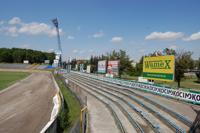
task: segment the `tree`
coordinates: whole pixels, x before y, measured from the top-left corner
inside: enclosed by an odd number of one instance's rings
[[[193,69],[194,65],[194,62],[191,56],[192,56],[192,52],[188,51],[183,51],[181,52],[180,52],[176,54],[175,65],[175,80],[176,80],[178,84],[178,87],[179,89],[181,80],[184,76],[185,71],[188,69]]]
[[[23,61],[25,57],[25,52],[23,50],[19,49],[13,49],[13,55],[12,53],[13,62],[16,63],[23,63]]]
[[[72,59],[71,64],[71,68],[73,69],[77,68],[76,67],[77,62],[76,59]]]
[[[12,55],[12,51],[9,50],[11,49],[3,48],[1,49],[0,50],[0,62],[5,62],[12,63],[13,61]]]
[[[132,74],[134,71],[134,67],[133,69],[132,62],[134,61],[130,60],[130,59],[128,55],[127,55],[125,51],[121,50],[118,52],[117,52],[115,56],[117,56],[116,59],[117,57],[120,61],[119,74],[120,78],[121,76],[121,75],[125,74],[129,75],[133,75]]]
[[[28,49],[12,48],[13,49],[4,48],[0,48],[0,62],[15,63],[23,63],[23,60],[29,60],[30,63],[43,63],[45,59],[46,60],[50,60],[50,64],[52,64],[55,57],[55,54],[54,53],[50,53],[44,52]]]
[[[91,71],[92,73],[96,73],[98,69],[98,61],[101,60],[98,56],[91,56],[89,63],[91,66]]]
[[[144,56],[143,55],[140,59],[139,63],[136,64],[135,71],[134,75],[137,76],[141,76],[143,71],[143,60]]]
[[[197,73],[196,71],[196,75],[198,79],[198,82],[200,82],[200,62],[200,58],[199,58],[196,63],[196,67],[198,71],[199,70]]]

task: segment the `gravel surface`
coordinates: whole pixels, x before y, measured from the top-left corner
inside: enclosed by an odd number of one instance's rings
[[[30,76],[23,80],[9,87],[3,91],[0,92],[0,133],[35,133],[40,132],[40,131],[46,124],[49,120],[51,115],[51,113],[53,106],[52,99],[56,92],[56,90],[52,81],[52,76],[50,73],[44,72],[38,72],[30,75]]]

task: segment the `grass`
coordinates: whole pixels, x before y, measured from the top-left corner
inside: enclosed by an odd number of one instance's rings
[[[122,75],[121,77],[122,79],[133,80],[137,80],[139,78],[136,76],[132,76],[126,75]]]
[[[197,83],[197,78],[193,76],[194,77],[186,78],[182,79],[181,84],[181,88],[186,89],[191,89],[200,90],[200,84],[198,81]],[[177,82],[169,82],[159,81],[155,81],[156,84],[162,84],[175,88],[177,88]],[[133,80],[137,80],[138,78],[139,77],[135,76],[122,75],[123,80],[124,79]]]
[[[54,75],[60,89],[63,95],[63,97],[68,107],[69,111],[68,115],[69,117],[69,123],[70,123],[69,127],[65,127],[67,128],[63,131],[65,132],[69,132],[71,127],[75,124],[80,117],[80,109],[81,111],[80,105],[77,99],[76,98],[69,89],[69,88],[66,87],[63,82],[59,77],[59,75]]]
[[[182,79],[181,84],[181,88],[186,89],[191,89],[200,90],[200,83],[197,82],[197,78],[193,77],[194,78],[186,78]],[[166,84],[174,88],[177,88],[177,82],[168,82],[156,81],[156,83],[161,84]]]
[[[0,91],[15,83],[20,80],[23,79],[29,75],[30,75],[30,73],[24,72],[12,72],[0,71]]]

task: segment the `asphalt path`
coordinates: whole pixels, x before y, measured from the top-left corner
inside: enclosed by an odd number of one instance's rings
[[[51,73],[47,72],[34,72],[29,76],[25,79],[20,81],[13,85],[7,88],[0,92],[0,133],[37,133],[41,131],[42,129],[50,119],[51,115],[51,112],[53,108],[53,103],[52,101],[53,97],[56,93],[55,85],[54,85]]]

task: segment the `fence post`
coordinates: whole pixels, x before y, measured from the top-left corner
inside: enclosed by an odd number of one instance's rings
[[[84,121],[85,121],[85,113],[87,112],[87,106],[84,107],[81,109],[81,114],[80,114],[80,133],[84,133],[84,130],[83,130],[84,127],[83,124],[84,122],[83,122],[83,113],[84,113]],[[85,112],[85,113],[84,113]]]

